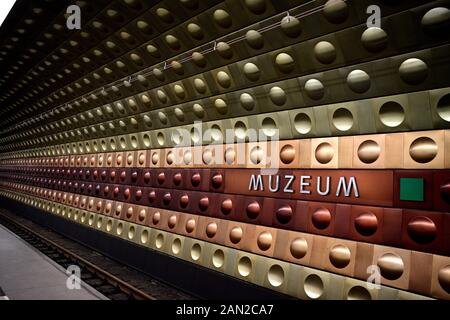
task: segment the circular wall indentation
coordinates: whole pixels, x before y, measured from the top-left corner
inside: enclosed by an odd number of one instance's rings
[[[399,73],[402,80],[406,83],[412,85],[417,85],[425,81],[428,75],[428,68],[427,64],[423,61],[419,59],[415,58],[411,58],[406,60],[400,65],[399,69]]]
[[[196,223],[195,219],[191,218],[186,221],[186,225],[185,226],[186,232],[191,233],[195,230]]]
[[[340,269],[345,268],[350,262],[351,256],[351,252],[349,248],[343,245],[337,244],[339,245],[336,245],[330,250],[329,255],[329,259],[333,266]]]
[[[438,147],[435,141],[428,137],[419,137],[413,141],[409,148],[409,153],[412,159],[417,162],[422,164],[427,163],[431,161],[435,158],[438,153]]]
[[[154,203],[156,199],[156,192],[154,191],[150,191],[148,194],[148,199],[150,203]],[[154,224],[156,224],[160,221],[159,220],[155,223],[155,221],[153,221]]]
[[[192,142],[197,143],[200,139],[200,135],[199,130],[197,130],[194,126],[191,130],[190,134]]]
[[[180,197],[179,204],[181,208],[186,208],[188,206],[189,202],[189,196],[186,194],[184,194]]]
[[[194,104],[193,107],[193,111],[195,115],[199,118],[203,118],[205,113],[204,110],[204,108],[199,104]]]
[[[138,156],[138,164],[140,165],[144,165],[145,163],[145,154],[141,153]],[[144,138],[145,140],[145,137]]]
[[[433,8],[426,12],[421,21],[422,26],[428,29],[431,28],[438,30],[438,28],[441,30],[446,30],[440,28],[444,27],[450,20],[450,11],[448,8],[444,7],[435,7],[437,8]]]
[[[210,202],[209,203],[209,198],[207,197],[203,197],[199,200],[198,205],[200,210],[202,211],[206,211],[208,209]],[[208,230],[207,231],[208,233]]]
[[[243,256],[245,257],[241,257],[238,262],[238,271],[241,276],[245,277],[249,276],[252,270],[252,263],[249,257]]]
[[[152,154],[152,164],[154,165],[158,164],[159,160],[159,154],[155,152],[155,153]]]
[[[144,20],[139,20],[138,22],[137,20],[136,26],[145,33],[150,34],[152,33],[152,29],[147,22],[143,21]]]
[[[218,249],[214,251],[212,259],[212,262],[215,268],[221,268],[224,264],[225,260],[225,256],[224,252],[220,249]]]
[[[258,31],[254,30],[249,30],[246,34],[246,40],[250,47],[257,50],[262,48],[264,45],[264,39],[262,35]]]
[[[374,162],[379,158],[381,151],[381,149],[377,142],[376,142],[372,140],[367,140],[360,144],[358,148],[358,158],[364,163],[369,164]]]
[[[119,222],[117,226],[116,231],[117,235],[121,235],[123,231],[123,224]],[[82,218],[82,222],[84,222],[83,220],[83,216]]]
[[[344,0],[328,0],[325,5],[323,11],[324,16],[328,19],[327,20],[331,22],[336,24],[344,22],[347,18],[349,13],[348,6]]]
[[[194,173],[191,177],[191,184],[195,187],[199,186],[201,182],[201,177],[200,173]]]
[[[235,135],[238,139],[243,140],[246,138],[247,132],[247,128],[244,122],[240,121],[237,121],[234,126],[234,131]]]
[[[332,145],[327,142],[322,142],[324,143],[319,144],[316,149],[315,152],[315,157],[318,162],[322,164],[325,164],[329,162],[333,159],[334,155],[334,149]]]
[[[306,254],[308,250],[308,244],[305,238],[296,238],[291,242],[290,247],[290,252],[293,257],[297,259],[299,259],[303,258]]]
[[[417,243],[422,244],[427,244],[432,242],[436,238],[437,234],[437,229],[435,223],[429,218],[424,216],[420,216],[411,219],[408,223],[407,228],[408,234],[411,239]]]
[[[439,188],[440,192],[441,199],[448,204],[450,204],[450,179],[448,179],[442,183]]]
[[[149,238],[149,234],[148,230],[143,230],[141,234],[141,243],[145,244],[146,243],[148,242]]]
[[[106,229],[109,233],[111,231],[113,226],[113,222],[112,220],[108,220],[106,227]],[[76,215],[74,216],[75,220],[77,220],[76,218],[77,216]]]
[[[269,117],[267,117],[263,119],[262,124],[262,130],[265,135],[271,137],[275,135],[278,131],[277,125],[273,119]]]
[[[194,87],[198,93],[202,94],[206,93],[207,89],[207,87],[205,83],[202,79],[198,78],[195,78],[193,84],[194,82]]]
[[[365,288],[361,286],[353,286],[349,291],[347,295],[347,300],[372,300],[372,298],[370,292]]]
[[[112,150],[115,150],[116,148],[116,143],[114,139],[111,139],[110,142],[110,146]]]
[[[305,113],[299,113],[295,116],[294,121],[295,130],[301,134],[307,134],[311,131],[312,127],[312,122],[310,117]]]
[[[438,280],[441,287],[448,293],[450,293],[450,265],[448,265],[443,268],[439,270],[438,275]]]
[[[330,211],[326,208],[321,207],[315,210],[312,215],[312,222],[315,228],[320,229],[318,230],[323,230],[325,229],[330,225],[332,217]]]
[[[343,108],[338,108],[340,109],[335,110],[333,114],[332,121],[333,125],[340,131],[344,132],[350,130],[353,126],[354,121],[352,113],[347,109]]]
[[[233,203],[231,199],[225,199],[221,204],[221,211],[224,215],[228,215],[232,211],[233,207]]]
[[[216,189],[220,188],[222,185],[223,181],[223,177],[221,173],[217,173],[213,175],[211,179],[211,185]]]
[[[370,27],[364,31],[361,37],[361,41],[366,50],[370,51],[371,52],[379,52],[383,50],[387,47],[388,39],[388,37],[386,33],[383,29],[376,27]]]
[[[219,71],[217,74],[217,80],[220,86],[224,88],[229,88],[231,85],[231,79],[227,73],[223,71]]]
[[[295,158],[296,153],[295,149],[292,145],[288,144],[287,144],[283,146],[280,151],[280,160],[285,164],[289,164],[293,162]]]
[[[261,211],[261,207],[259,203],[257,201],[253,201],[249,203],[246,208],[246,212],[247,216],[251,219],[256,219],[259,215]]]
[[[245,4],[247,8],[251,11],[256,14],[261,14],[265,12],[266,8],[266,1],[264,0],[245,0]]]
[[[162,132],[158,132],[157,134],[157,138],[158,144],[162,146],[162,144],[163,146],[165,142],[165,138],[163,133]]]
[[[234,163],[236,159],[236,151],[231,147],[230,147],[226,149],[224,158],[226,163],[226,164],[230,165]]]
[[[152,122],[151,118],[147,115],[144,115],[143,118],[145,125],[150,128],[151,126],[152,128]],[[148,136],[148,134],[145,135]]]
[[[201,248],[200,244],[196,243],[192,246],[190,253],[191,254],[191,258],[195,261],[199,260],[201,255]]]
[[[173,86],[173,89],[176,96],[180,99],[184,99],[186,97],[186,93],[182,85],[177,84]]]
[[[208,238],[212,238],[216,235],[218,228],[217,224],[214,222],[212,222],[208,224],[206,228],[206,234]]]
[[[219,142],[221,142],[223,137],[222,138],[222,133],[221,128],[217,125],[215,124],[211,126],[211,137],[214,141]]]
[[[349,87],[353,92],[362,94],[363,93],[367,92],[370,88],[371,84],[371,80],[370,77],[365,71],[361,70],[355,70],[351,72],[350,72],[347,77],[347,83]]]
[[[177,215],[171,215],[168,220],[168,224],[169,228],[173,229],[176,225],[178,220]]]
[[[259,69],[256,64],[252,63],[246,63],[243,67],[243,71],[245,76],[251,81],[255,81],[259,80],[261,73]]]
[[[314,100],[319,100],[323,98],[325,93],[325,90],[323,85],[319,80],[315,79],[310,79],[305,83],[304,87],[308,97]]]
[[[355,228],[359,234],[363,235],[364,236],[369,236],[373,235],[376,231],[378,227],[378,220],[376,215],[371,212],[363,212],[355,218],[354,223]]]
[[[163,21],[167,23],[171,23],[174,20],[172,15],[168,9],[160,7],[156,11],[157,16]]]
[[[202,160],[205,165],[208,165],[212,162],[213,158],[213,153],[211,149],[205,149],[203,152],[202,156]]]
[[[399,103],[392,101],[390,101],[383,104],[380,109],[379,112],[380,121],[385,125],[392,128],[401,125],[405,119],[405,113],[403,108]]]
[[[272,244],[273,238],[271,233],[267,231],[264,231],[259,234],[257,238],[257,244],[260,250],[265,251],[269,249],[270,248]]]
[[[280,25],[283,32],[289,37],[293,38],[298,37],[301,33],[301,26],[300,21],[296,17],[290,16],[284,16],[281,21]]]
[[[179,75],[183,75],[184,73],[184,69],[183,64],[179,62],[174,60],[170,64],[171,67],[174,72]]]
[[[94,216],[92,215],[89,216],[88,224],[91,226],[94,224]]]
[[[163,184],[165,181],[166,176],[164,172],[160,172],[159,174],[158,172],[157,180],[159,184]]]
[[[233,55],[233,52],[230,46],[225,42],[218,42],[217,45],[216,49],[218,53],[222,58],[227,59],[231,59]]]
[[[156,225],[160,222],[161,216],[162,215],[158,212],[155,212],[152,217],[152,221],[154,225]]]
[[[169,151],[166,156],[166,162],[168,165],[172,165],[174,163],[175,159],[175,153],[171,151]]]
[[[337,55],[335,47],[329,42],[325,41],[320,41],[322,42],[317,43],[314,48],[314,53],[317,60],[323,64],[329,64],[335,61]]]
[[[287,100],[287,97],[285,91],[281,88],[277,86],[270,88],[269,94],[271,101],[276,105],[281,106],[285,104]]]
[[[127,210],[126,213],[126,218],[131,219],[133,216],[133,207],[130,206]],[[129,198],[129,194],[124,196],[127,198]]]
[[[400,256],[392,253],[387,253],[378,258],[377,264],[380,269],[381,275],[385,278],[389,280],[395,280],[400,278],[404,271],[404,265],[403,261]]]
[[[439,116],[444,120],[448,122],[450,122],[450,94],[447,94],[442,97],[439,100],[437,104],[437,111]]]
[[[164,82],[165,78],[164,74],[160,69],[156,68],[155,67],[152,71],[152,72],[156,79],[157,79],[162,82],[163,80]],[[161,94],[161,98],[158,94],[158,99],[163,98]]]
[[[226,104],[225,100],[219,98],[214,101],[214,106],[216,110],[219,114],[225,115],[226,114],[228,110],[227,103]]]
[[[214,19],[218,25],[224,28],[229,28],[232,24],[232,20],[228,12],[222,9],[219,9],[214,11],[213,16]]]
[[[166,35],[165,40],[169,47],[174,50],[178,50],[181,49],[181,44],[179,40],[174,36],[170,34],[168,35]]]
[[[164,238],[163,234],[159,233],[156,237],[155,241],[155,245],[158,249],[162,248],[162,247],[164,243]]]
[[[204,35],[203,31],[200,26],[194,23],[189,23],[186,28],[189,33],[193,38],[197,40],[201,40],[204,36]]]
[[[321,297],[324,291],[324,285],[322,280],[318,275],[314,274],[310,274],[305,278],[304,283],[304,289],[307,296],[312,299],[317,299]]]
[[[115,214],[116,216],[120,216],[120,215],[122,211],[122,206],[119,204],[118,204],[115,209]]]
[[[254,147],[253,147],[250,153],[250,159],[254,165],[260,164],[264,157],[264,151],[261,147],[257,146],[256,146]]]
[[[254,99],[251,95],[247,93],[244,93],[240,95],[240,100],[241,106],[245,109],[249,111],[253,109],[255,105],[255,103]]]
[[[181,244],[182,246],[180,238],[175,238],[172,243],[171,249],[173,254],[178,255],[180,253],[181,249]]]
[[[293,71],[295,67],[294,58],[293,60],[292,56],[286,53],[279,53],[276,57],[275,59],[275,63],[277,67],[281,72],[285,73],[289,73]]]
[[[277,221],[283,224],[286,224],[290,222],[292,218],[293,214],[293,211],[291,206],[286,204],[277,209],[276,214]]]
[[[240,242],[242,238],[243,234],[243,231],[241,227],[235,227],[233,228],[232,228],[229,235],[230,241],[234,244],[236,244]]]
[[[126,149],[127,146],[125,138],[121,137],[119,140],[121,148],[124,149]],[[117,159],[117,162],[119,162],[119,156]]]
[[[278,287],[282,285],[284,281],[284,272],[283,268],[279,265],[275,264],[270,267],[267,277],[270,284],[275,287]]]
[[[134,238],[135,234],[135,228],[134,226],[130,226],[128,232],[128,237],[130,240]]]
[[[143,210],[139,211],[139,213],[138,217],[139,221],[144,221],[146,216],[147,216],[147,211],[146,213],[145,209],[141,209]]]
[[[175,116],[178,120],[178,121],[183,122],[185,119],[184,115],[184,111],[183,110],[179,108],[175,108],[174,110],[173,108],[173,114],[174,112]]]

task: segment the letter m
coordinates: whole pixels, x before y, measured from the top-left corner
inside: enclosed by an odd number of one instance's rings
[[[254,175],[254,173],[251,177],[249,185],[249,190],[258,191],[258,190],[263,191],[264,191],[263,180],[262,175]]]
[[[339,197],[343,188],[345,197],[350,197],[352,190],[354,191],[355,198],[359,198],[359,193],[355,177],[350,177],[348,185],[347,185],[345,177],[340,177],[337,189],[336,196]]]

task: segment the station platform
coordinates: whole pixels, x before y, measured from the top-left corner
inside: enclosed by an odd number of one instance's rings
[[[67,288],[66,284],[68,277],[64,269],[49,258],[31,246],[23,240],[4,227],[0,225],[0,300],[107,300],[107,298],[85,283],[81,282],[81,288],[71,290]]]

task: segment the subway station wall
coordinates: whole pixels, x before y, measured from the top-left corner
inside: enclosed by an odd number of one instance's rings
[[[95,1],[18,1],[0,30],[0,202],[32,214],[34,219],[52,226],[71,237],[83,240],[83,235],[90,233],[90,245],[110,253],[105,241],[140,250],[124,261],[133,265],[152,265],[144,270],[187,291],[196,286],[199,297],[219,297],[212,281],[194,285],[162,267],[168,263],[232,281],[239,298],[251,293],[250,288],[260,288],[265,296],[307,299],[450,299],[450,32],[450,1],[288,0],[103,0]],[[81,8],[81,29],[68,30],[66,8],[73,3]]]

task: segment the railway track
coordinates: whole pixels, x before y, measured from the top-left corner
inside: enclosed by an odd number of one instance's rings
[[[64,237],[48,229],[44,228],[25,219],[14,215],[4,210],[0,210],[0,223],[35,248],[66,269],[71,265],[76,265],[80,267],[82,281],[88,284],[96,290],[111,300],[149,300],[172,299],[192,299],[191,297],[148,276],[100,254],[82,245]]]

